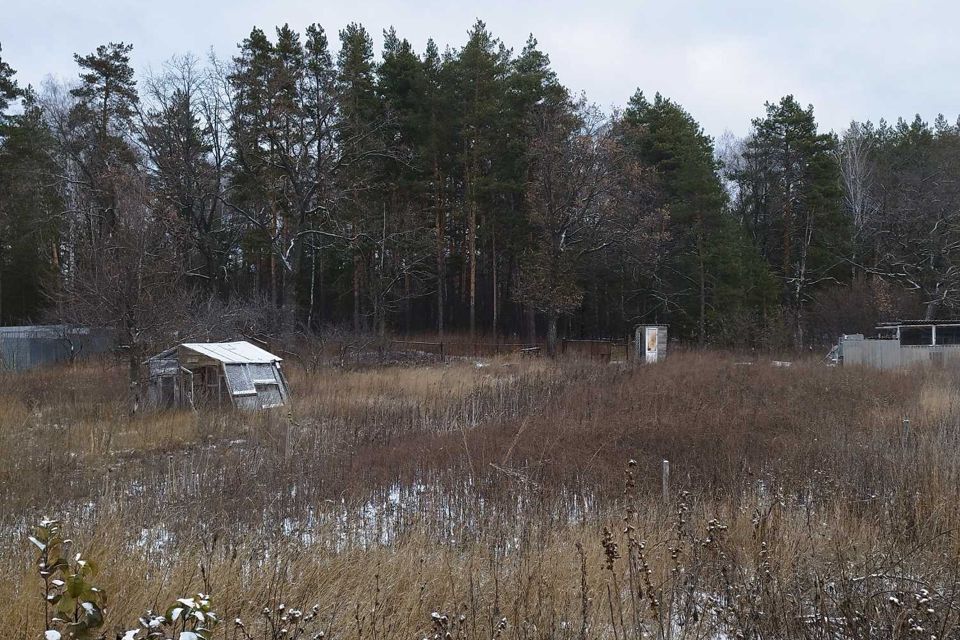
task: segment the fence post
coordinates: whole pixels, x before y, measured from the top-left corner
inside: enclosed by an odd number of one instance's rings
[[[901,441],[901,446],[906,447],[909,440],[910,434],[910,420],[907,418],[903,418],[902,422]]]
[[[441,362],[445,362],[445,359],[444,344],[442,340],[440,343],[440,350]]]
[[[662,497],[664,504],[668,505],[670,501],[669,496],[669,476],[670,472],[669,467],[669,460],[663,459],[661,467]]]

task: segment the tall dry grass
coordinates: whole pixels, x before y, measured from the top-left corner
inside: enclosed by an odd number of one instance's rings
[[[335,638],[573,638],[856,637],[952,637],[957,631],[960,376],[951,370],[888,373],[799,362],[789,368],[740,364],[726,354],[689,352],[652,367],[505,359],[356,370],[294,368],[289,374],[296,401],[288,413],[250,415],[212,412],[126,415],[122,371],[92,367],[32,372],[0,381],[0,614],[8,638],[38,638],[42,623],[31,551],[23,537],[30,523],[45,515],[61,517],[78,547],[104,567],[98,579],[109,594],[107,629],[129,628],[139,614],[187,593],[206,591],[227,621],[239,616],[255,629],[264,607],[318,605],[315,626]],[[661,498],[662,459],[670,460],[669,502]],[[224,624],[216,637],[244,637],[238,628]]]

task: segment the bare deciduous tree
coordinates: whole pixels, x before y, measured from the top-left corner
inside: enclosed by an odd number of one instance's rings
[[[74,253],[74,270],[65,277],[55,295],[57,320],[64,323],[113,330],[119,348],[127,355],[131,385],[131,400],[135,410],[139,396],[140,364],[150,348],[168,342],[189,317],[189,294],[184,288],[184,226],[173,211],[153,208],[147,187],[139,176],[127,175],[117,179],[116,220],[108,234],[85,237],[76,245]]]
[[[612,123],[603,117],[599,110],[581,101],[564,109],[547,109],[535,114],[533,120],[535,132],[529,151],[530,173],[526,196],[530,207],[530,220],[534,228],[534,242],[523,258],[517,296],[545,314],[548,322],[547,341],[549,354],[556,354],[559,316],[579,307],[583,294],[579,279],[584,258],[635,237],[650,213],[644,206],[646,190],[644,171],[631,160],[613,133]]]
[[[836,153],[841,179],[844,207],[851,220],[853,232],[851,258],[855,266],[861,257],[858,250],[871,223],[879,211],[879,204],[874,187],[875,179],[872,152],[874,143],[862,124],[853,121],[842,137]]]

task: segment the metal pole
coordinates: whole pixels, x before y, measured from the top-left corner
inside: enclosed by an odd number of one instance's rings
[[[662,492],[662,497],[664,504],[669,504],[670,501],[669,496],[669,482],[670,466],[668,460],[664,459],[662,462],[661,470]]]

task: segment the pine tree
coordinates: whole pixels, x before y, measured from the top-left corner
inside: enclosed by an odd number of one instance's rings
[[[765,116],[753,121],[754,132],[745,144],[745,166],[736,176],[740,193],[739,214],[771,269],[782,281],[782,300],[791,313],[795,346],[804,345],[802,311],[817,284],[844,277],[840,268],[847,250],[850,228],[840,208],[839,172],[835,159],[836,139],[832,135],[818,133],[812,105],[803,109],[792,96],[786,96],[778,103],[767,103]]]
[[[9,64],[3,60],[0,55],[0,124],[2,126],[5,112],[13,101],[21,95],[21,91],[14,78],[15,72]],[[2,46],[0,46],[0,54],[2,54]]]
[[[504,104],[500,118],[503,138],[495,166],[497,193],[492,213],[492,255],[494,326],[497,327],[499,301],[511,299],[510,288],[517,277],[521,256],[531,242],[528,204],[524,196],[530,171],[528,151],[535,129],[534,122],[546,111],[566,109],[570,102],[569,91],[559,83],[555,72],[551,69],[549,56],[538,49],[537,41],[531,33],[519,56],[511,61],[509,72],[504,84]],[[529,342],[534,342],[536,335],[534,307],[528,304],[521,310]],[[505,262],[509,268],[506,278],[499,278],[499,262]],[[505,295],[499,295],[498,286],[501,280]]]
[[[277,267],[274,240],[277,217],[277,173],[271,157],[272,148],[270,138],[273,122],[270,90],[273,82],[274,52],[273,46],[263,30],[256,28],[239,45],[239,53],[233,60],[233,69],[227,79],[233,94],[229,133],[233,155],[230,174],[231,189],[229,203],[240,228],[244,228],[242,246],[250,266],[253,294],[257,297],[265,288],[275,308],[280,300],[277,288]]]
[[[0,324],[12,324],[38,320],[47,303],[45,292],[51,288],[57,274],[59,222],[63,204],[56,186],[57,167],[51,160],[55,152],[54,142],[32,93],[28,90],[24,95],[23,111],[3,124],[0,148]]]
[[[339,188],[343,195],[343,210],[346,215],[347,252],[352,266],[353,328],[358,332],[367,327],[363,302],[364,285],[368,283],[368,263],[372,256],[371,239],[376,232],[368,233],[369,227],[382,218],[382,194],[377,191],[379,178],[375,152],[382,148],[381,134],[382,112],[376,92],[376,69],[373,57],[373,40],[361,24],[352,23],[340,31],[341,48],[337,60],[338,111],[337,139],[342,152],[341,169],[338,175]]]
[[[479,228],[484,222],[484,215],[492,209],[491,197],[496,190],[496,175],[493,170],[495,159],[501,151],[503,140],[500,124],[503,110],[503,94],[504,82],[509,66],[510,53],[501,42],[492,36],[482,21],[478,20],[468,34],[468,41],[458,53],[453,68],[456,85],[457,112],[460,116],[459,128],[461,136],[459,154],[463,179],[463,198],[466,211],[465,230],[465,250],[470,334],[475,335],[477,320],[478,263],[480,248],[478,241]]]
[[[68,142],[71,159],[78,164],[86,189],[88,213],[87,227],[94,236],[99,235],[114,224],[117,199],[117,183],[122,181],[122,173],[135,170],[137,159],[136,152],[130,143],[134,127],[134,116],[139,102],[133,70],[130,64],[130,56],[133,46],[121,42],[98,46],[95,53],[84,56],[75,53],[74,58],[80,69],[80,85],[70,93],[78,99],[70,114],[71,138]]]
[[[735,221],[726,211],[726,194],[720,181],[712,140],[688,112],[672,101],[656,93],[652,104],[639,90],[630,100],[623,116],[623,137],[638,159],[655,171],[660,195],[660,206],[667,211],[670,240],[669,253],[661,265],[659,295],[674,312],[671,316],[678,331],[696,336],[700,345],[706,342],[710,320],[742,306],[747,300],[730,295],[732,291],[748,289],[747,283],[737,281],[738,272],[727,256],[736,255],[741,259],[748,246]]]
[[[456,116],[452,63],[450,55],[442,56],[433,40],[429,40],[422,61],[423,76],[425,84],[424,105],[425,128],[420,155],[428,173],[428,188],[433,216],[436,289],[436,326],[439,336],[443,335],[445,329],[448,303],[448,276],[447,259],[449,251],[448,231],[452,215],[450,204],[454,199],[453,178],[455,174]]]
[[[376,306],[383,310],[382,314],[403,312],[405,328],[409,331],[412,325],[413,301],[428,275],[427,261],[433,247],[427,231],[436,224],[432,214],[432,172],[429,164],[430,152],[427,147],[430,133],[431,114],[428,97],[430,86],[424,65],[406,39],[401,40],[392,28],[384,32],[382,61],[377,70],[377,93],[385,111],[384,127],[391,144],[390,153],[384,158],[383,181],[387,219],[382,231],[380,252],[383,256],[376,272],[382,281]]]
[[[300,225],[303,232],[304,251],[300,263],[299,290],[307,293],[299,298],[299,304],[306,309],[305,324],[311,331],[320,324],[320,318],[326,313],[324,279],[324,239],[329,237],[322,233],[332,224],[329,208],[336,198],[334,180],[338,152],[335,141],[337,106],[336,74],[325,31],[319,24],[307,26],[304,50],[304,72],[300,86],[303,136],[302,159],[295,165],[301,168],[301,186],[295,190],[300,195],[301,209]]]

